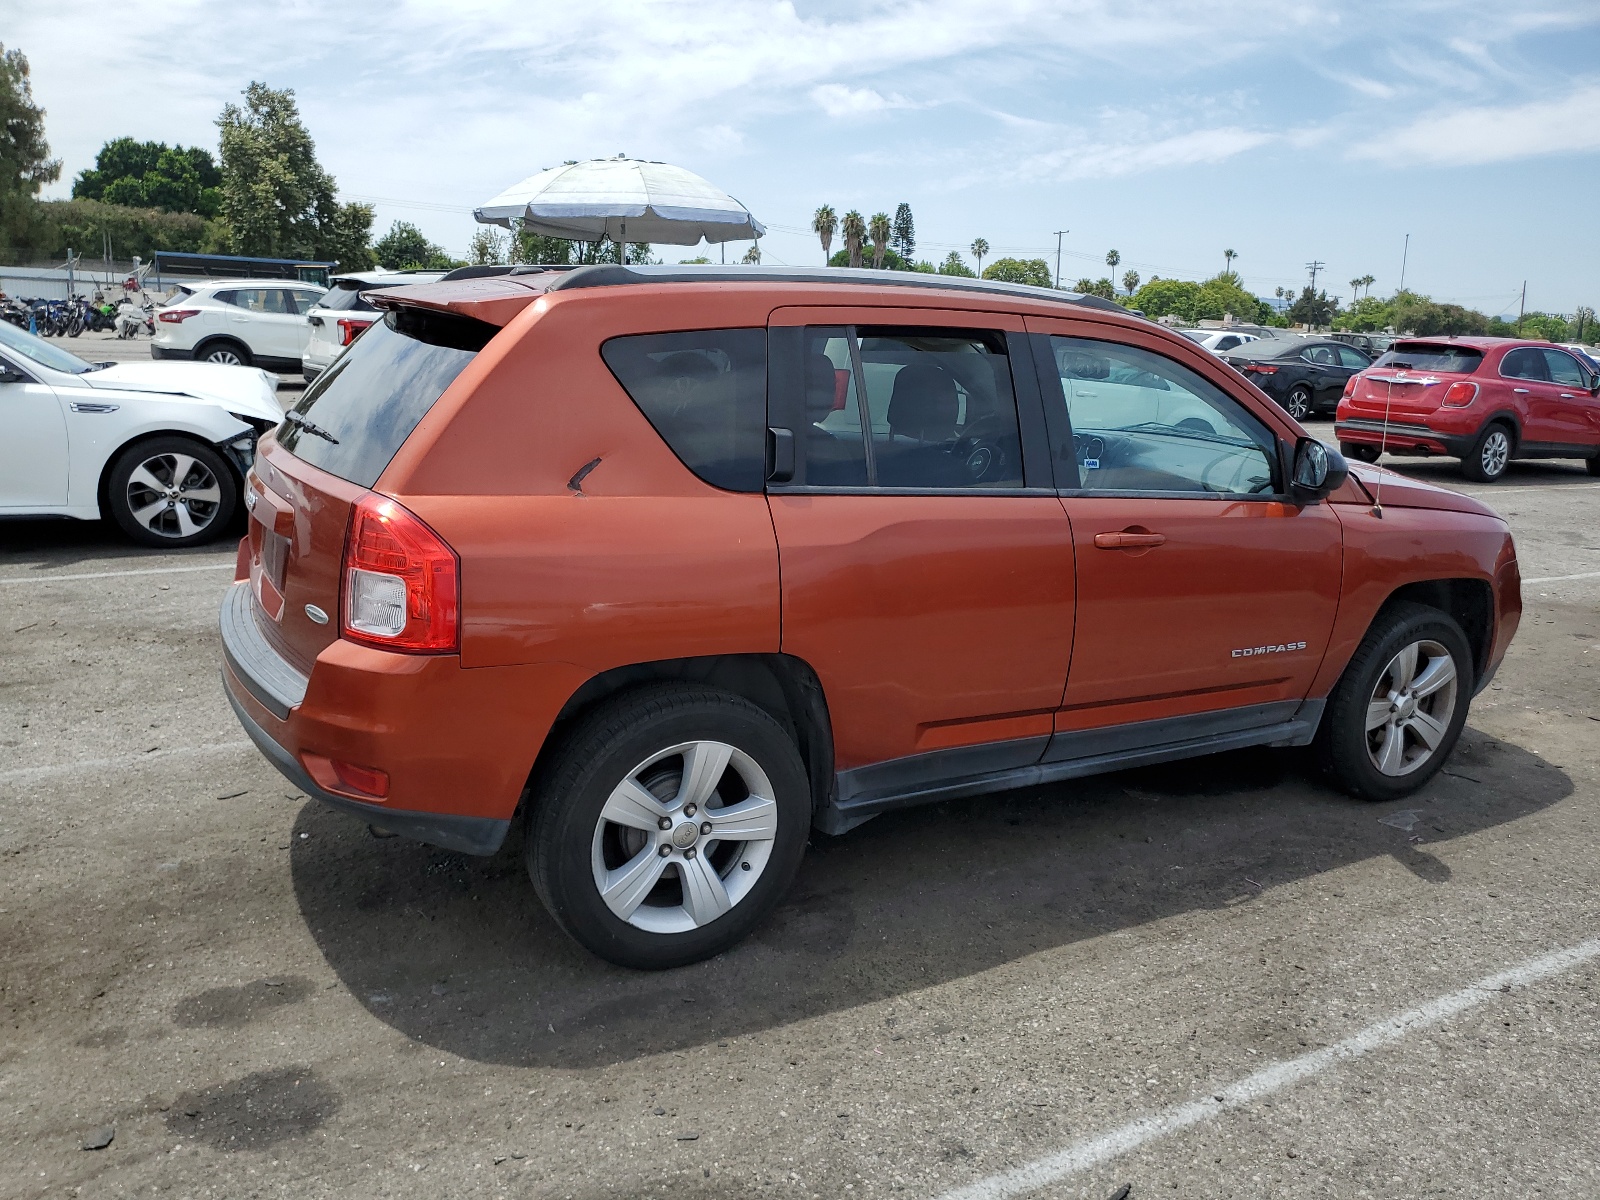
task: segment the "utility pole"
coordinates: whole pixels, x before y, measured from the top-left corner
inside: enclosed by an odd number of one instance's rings
[[[1409,246],[1409,232],[1405,236],[1403,252],[1402,267],[1400,275],[1399,290],[1404,291],[1404,286]]]
[[[1521,337],[1523,321],[1525,313],[1526,287],[1526,281],[1523,281],[1519,303],[1519,314],[1516,327],[1518,335]]]
[[[1323,269],[1326,264],[1320,261],[1315,260],[1305,266],[1310,274],[1310,284],[1311,290],[1314,295],[1316,288],[1316,279],[1317,273]]]
[[[1055,286],[1058,291],[1061,286],[1061,271],[1062,239],[1065,234],[1070,233],[1070,230],[1054,231],[1058,241],[1057,248],[1055,276]]]

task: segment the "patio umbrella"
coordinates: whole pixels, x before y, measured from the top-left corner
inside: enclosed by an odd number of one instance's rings
[[[611,240],[624,247],[627,241],[685,245],[759,239],[766,228],[738,201],[694,173],[675,165],[620,157],[609,159],[595,159],[547,169],[509,188],[474,211],[477,222],[510,227],[517,220],[527,232],[573,240]]]

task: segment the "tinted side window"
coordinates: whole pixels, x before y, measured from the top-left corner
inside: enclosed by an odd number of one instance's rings
[[[1350,347],[1340,346],[1337,351],[1341,363],[1344,367],[1359,370],[1364,369],[1371,364],[1369,358],[1358,350]]]
[[[1301,358],[1307,362],[1318,365],[1331,366],[1338,365],[1333,348],[1326,346],[1313,346],[1302,352]]]
[[[870,425],[870,462],[877,487],[922,489],[1020,487],[1023,482],[1018,419],[1004,334],[984,331],[860,327],[856,333]]]
[[[675,333],[635,335],[610,339],[601,348],[602,357],[614,376],[681,461],[703,481],[731,491],[761,492],[764,484],[766,409],[766,329],[722,329]]]
[[[1275,440],[1269,430],[1242,406],[1188,368],[1161,355],[1132,346],[1052,335],[1050,341],[1067,407],[1082,489],[1113,492],[1192,492],[1220,494],[1264,494],[1274,492]]]
[[[1548,376],[1551,381],[1560,384],[1576,386],[1586,386],[1586,380],[1576,360],[1569,355],[1559,350],[1542,350],[1547,368]]]
[[[1501,374],[1506,377],[1542,381],[1548,380],[1544,357],[1538,349],[1529,347],[1521,347],[1508,352],[1502,361]]]
[[[361,486],[371,487],[425,414],[498,329],[470,318],[403,308],[375,323],[310,385],[276,432],[279,444],[303,460]]]

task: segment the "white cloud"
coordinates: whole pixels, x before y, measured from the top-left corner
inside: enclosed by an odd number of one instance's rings
[[[1024,178],[1088,179],[1114,177],[1161,169],[1222,162],[1277,140],[1276,134],[1233,127],[1194,130],[1144,141],[1137,140],[1085,142],[1034,156],[1024,161],[1017,173]]]
[[[810,98],[831,117],[837,118],[863,116],[878,113],[890,109],[911,108],[914,104],[898,94],[887,96],[870,87],[854,88],[841,84],[825,84],[812,88]]]
[[[1402,166],[1445,166],[1478,165],[1552,154],[1589,152],[1600,149],[1600,84],[1587,84],[1561,98],[1507,107],[1480,106],[1430,114],[1391,132],[1375,136],[1355,149],[1352,156]]]

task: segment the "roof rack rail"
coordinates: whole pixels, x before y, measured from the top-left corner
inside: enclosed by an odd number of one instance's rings
[[[1102,297],[1006,282],[903,271],[818,267],[716,266],[687,265],[665,266],[621,266],[614,264],[598,264],[575,268],[550,284],[547,291],[656,283],[693,282],[785,282],[891,286],[998,294],[1138,316],[1144,315]]]

